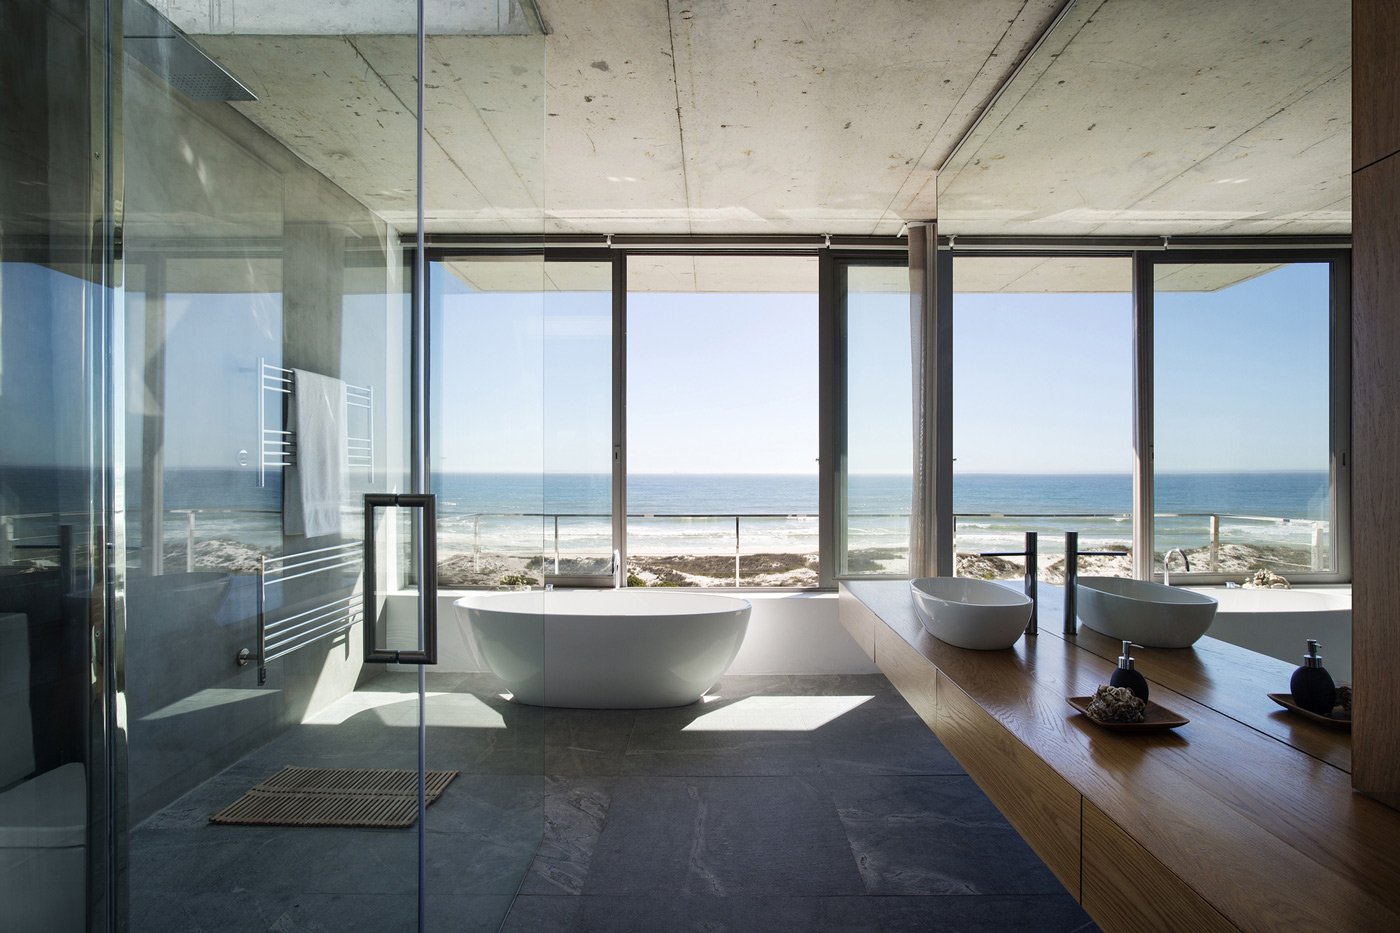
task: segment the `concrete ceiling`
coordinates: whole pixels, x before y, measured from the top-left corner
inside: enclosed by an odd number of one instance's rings
[[[636,255],[629,257],[627,267],[627,290],[632,293],[747,293],[818,294],[818,260],[813,256],[744,256],[702,255]],[[473,292],[611,292],[611,268],[608,264],[593,262],[543,262],[527,257],[499,259],[482,257],[445,263],[447,269]],[[899,282],[898,293],[907,294],[909,273],[900,267],[891,278]]]
[[[657,0],[553,1],[539,4],[552,33],[546,37],[431,36],[425,86],[427,226],[432,232],[565,232],[894,234],[906,218],[935,214],[935,169],[1053,16],[1060,0],[944,0],[940,2],[811,0],[735,4]],[[200,44],[260,97],[237,108],[400,229],[413,228],[413,40],[389,35],[264,35],[242,31],[195,33]]]
[[[1334,234],[1350,232],[1351,94],[1350,1],[1192,0],[1078,0],[939,177],[940,232],[960,234],[1246,234]]]
[[[1172,0],[1078,0],[939,176],[936,172],[1060,9],[1062,0],[781,0],[740,4],[688,0],[539,0],[549,36],[437,35],[429,37],[425,86],[427,231],[449,233],[894,234],[905,220],[939,217],[941,232],[1000,234],[1346,233],[1350,228],[1350,28],[1348,0]],[[410,36],[385,34],[259,34],[214,18],[203,1],[179,0],[209,18],[196,40],[260,96],[237,108],[402,231],[414,227],[414,45]],[[498,20],[519,20],[492,0]]]

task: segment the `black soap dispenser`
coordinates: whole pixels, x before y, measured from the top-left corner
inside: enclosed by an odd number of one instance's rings
[[[1322,666],[1317,640],[1307,640],[1308,652],[1304,657],[1304,665],[1296,669],[1292,676],[1290,684],[1294,704],[1300,708],[1319,715],[1326,716],[1330,715],[1334,706],[1336,694],[1335,684],[1331,676]]]
[[[1111,677],[1110,686],[1127,688],[1146,704],[1148,698],[1148,684],[1145,678],[1134,666],[1134,660],[1131,656],[1132,641],[1124,640],[1122,644],[1122,654],[1118,659],[1118,666]]]

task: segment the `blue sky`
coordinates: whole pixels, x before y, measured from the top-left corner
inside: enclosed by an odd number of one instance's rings
[[[635,294],[630,297],[629,452],[633,472],[816,472],[817,314],[815,295]],[[1328,453],[1328,275],[1326,264],[1301,262],[1216,292],[1164,293],[1156,298],[1156,468],[1173,471],[1326,470]],[[955,310],[955,448],[958,472],[1127,472],[1131,467],[1131,303],[1127,295],[958,295]],[[605,292],[565,294],[472,294],[451,275],[439,275],[437,294],[444,297],[435,443],[437,469],[503,471],[607,471],[611,456],[609,302]],[[230,466],[239,447],[254,448],[249,368],[260,352],[274,358],[280,341],[280,303],[276,295],[169,296],[167,425],[177,437],[166,446],[169,466]],[[905,472],[909,455],[907,298],[870,293],[853,299],[851,465],[855,472]],[[128,401],[137,412],[143,395],[138,371],[127,385]]]
[[[815,295],[639,294],[629,296],[629,468],[634,472],[816,472],[817,314]],[[1156,298],[1157,336],[1156,464],[1159,471],[1219,471],[1327,469],[1327,272],[1324,264],[1297,264],[1216,292],[1164,293]],[[1127,293],[1080,295],[960,294],[955,297],[955,470],[966,473],[1129,472],[1132,467],[1132,302]],[[490,354],[467,349],[443,374],[447,404],[465,406],[438,441],[440,469],[533,470],[545,458],[553,471],[606,470],[610,448],[607,294],[473,295],[447,276],[445,340],[495,348]],[[907,297],[868,293],[852,300],[850,449],[853,472],[908,472],[910,424]]]

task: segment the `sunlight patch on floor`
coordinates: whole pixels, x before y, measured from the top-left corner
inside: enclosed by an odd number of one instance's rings
[[[681,731],[813,731],[873,699],[873,696],[752,696],[703,713],[685,727]]]
[[[269,697],[277,692],[276,690],[240,688],[206,688],[141,717],[142,721],[158,720],[225,705]]]

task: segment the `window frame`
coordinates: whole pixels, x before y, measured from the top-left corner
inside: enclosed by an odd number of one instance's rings
[[[867,254],[844,251],[831,255],[832,271],[830,297],[832,307],[834,343],[829,360],[831,379],[824,379],[823,386],[833,392],[830,429],[833,439],[830,472],[831,494],[822,501],[831,503],[833,538],[831,546],[832,577],[835,582],[850,580],[893,580],[908,579],[910,574],[870,573],[853,573],[848,570],[849,440],[849,372],[847,354],[849,327],[848,287],[850,269],[854,266],[879,266],[908,269],[908,254],[878,257]],[[910,494],[912,502],[913,489],[911,476]]]
[[[818,546],[819,574],[817,587],[709,587],[713,591],[780,593],[835,591],[838,581],[834,571],[837,512],[835,506],[835,435],[840,399],[835,385],[841,345],[838,340],[834,280],[837,261],[875,261],[897,265],[907,265],[907,250],[894,238],[849,237],[845,246],[833,244],[831,237],[776,237],[769,246],[753,238],[705,237],[667,238],[667,242],[627,242],[625,237],[609,238],[604,244],[591,237],[541,247],[538,240],[503,238],[457,243],[450,237],[439,237],[424,249],[425,263],[507,256],[538,257],[542,263],[563,261],[608,262],[612,265],[613,349],[613,424],[612,537],[623,568],[627,567],[627,450],[626,421],[628,376],[627,357],[627,265],[629,257],[650,255],[763,257],[815,257],[818,261]],[[573,587],[611,587],[613,574],[577,576],[544,576],[544,583]],[[426,301],[433,300],[425,286]],[[430,405],[431,391],[424,394]]]
[[[848,573],[845,567],[845,448],[847,433],[845,281],[851,265],[909,266],[907,244],[896,237],[654,237],[634,236],[553,238],[543,247],[538,238],[432,236],[425,250],[426,262],[504,255],[537,256],[544,262],[575,260],[612,263],[613,315],[613,543],[626,567],[627,475],[626,400],[627,261],[630,255],[814,256],[818,258],[819,346],[819,581],[816,587],[714,587],[713,591],[774,592],[832,591],[845,580],[907,579],[907,575]],[[938,237],[939,258],[950,267],[955,244],[957,256],[1121,256],[1133,263],[1134,343],[1134,471],[1133,532],[1136,579],[1162,579],[1151,567],[1153,495],[1152,461],[1153,277],[1155,265],[1183,263],[1329,262],[1330,268],[1330,467],[1332,571],[1291,575],[1293,582],[1343,584],[1351,582],[1351,346],[1350,242],[1346,236],[1292,241],[1276,238],[1190,238],[1191,248],[1178,248],[1168,238]],[[1190,585],[1220,585],[1238,576],[1221,573],[1173,573],[1173,580]],[[610,576],[549,580],[564,585],[612,585]],[[951,301],[955,285],[950,274],[940,285],[940,301]]]
[[[1134,577],[1161,583],[1164,574],[1153,569],[1152,560],[1155,532],[1155,473],[1152,453],[1155,442],[1154,405],[1155,381],[1155,272],[1158,265],[1215,264],[1327,263],[1329,267],[1329,469],[1331,570],[1289,573],[1292,584],[1345,584],[1351,582],[1351,330],[1350,249],[1213,248],[1209,249],[1167,249],[1134,252],[1135,436]],[[1238,580],[1239,574],[1197,571],[1172,573],[1172,579],[1186,585],[1219,585]]]

